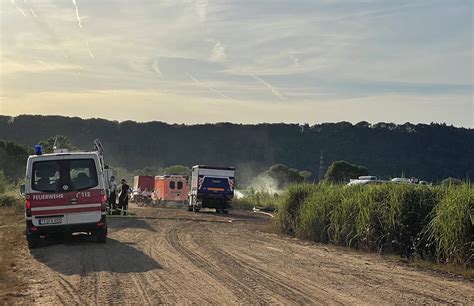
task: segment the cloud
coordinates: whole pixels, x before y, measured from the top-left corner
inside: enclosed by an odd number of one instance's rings
[[[24,97],[41,92],[62,92],[81,93],[100,90],[160,91],[181,96],[183,100],[244,101],[272,107],[287,103],[289,108],[307,102],[308,113],[322,112],[320,107],[344,102],[351,103],[377,98],[382,103],[396,103],[393,97],[418,101],[422,98],[458,102],[472,97],[472,10],[469,1],[458,1],[453,4],[438,0],[422,0],[414,4],[408,1],[344,1],[338,0],[316,1],[310,0],[246,1],[232,0],[211,2],[199,0],[151,1],[138,0],[92,1],[12,1],[0,11],[3,26],[0,37],[2,47],[0,76],[3,96]],[[447,101],[444,110],[450,114],[450,105]],[[425,118],[423,113],[415,113],[420,119]],[[412,109],[402,100],[410,114]],[[381,117],[386,116],[378,107]],[[273,115],[280,120],[285,116]],[[471,114],[471,106],[465,113]]]
[[[77,65],[69,64],[55,63],[39,61],[33,62],[29,62],[21,61],[21,62],[4,59],[1,65],[1,68],[3,77],[9,74],[28,73],[41,73],[57,71],[72,71],[77,70],[82,68]]]
[[[201,22],[206,22],[207,16],[208,0],[195,0],[195,6],[196,12]]]
[[[212,52],[211,56],[211,60],[218,62],[220,62],[225,61],[227,57],[225,49],[221,42],[217,41],[214,46]]]
[[[368,99],[341,100],[328,103],[324,101],[318,102],[295,102],[290,104],[278,103],[271,106],[252,100],[233,100],[226,103],[220,103],[220,99],[214,98],[205,98],[188,95],[184,96],[157,91],[117,90],[108,91],[68,92],[60,91],[33,93],[23,97],[2,99],[3,114],[8,115],[31,114],[56,114],[94,118],[101,114],[107,114],[107,118],[115,120],[127,120],[131,119],[141,121],[159,120],[174,123],[185,123],[189,124],[211,122],[236,122],[249,123],[272,122],[289,122],[308,123],[348,121],[354,123],[361,121],[376,122],[387,122],[404,123],[408,121],[428,123],[433,122],[457,122],[456,125],[474,128],[474,124],[469,109],[471,101],[462,97],[454,96],[446,97],[426,98],[408,95],[393,95],[375,96]],[[120,103],[128,103],[134,100],[134,107],[128,108],[126,112],[114,106]],[[450,104],[449,111],[444,108],[445,104]],[[451,101],[460,101],[455,104]]]

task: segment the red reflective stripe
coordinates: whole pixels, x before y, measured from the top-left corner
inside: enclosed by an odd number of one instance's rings
[[[32,215],[36,216],[41,215],[62,214],[80,212],[100,212],[102,207],[98,206],[96,207],[77,208],[69,209],[63,209],[36,211],[32,211]]]
[[[77,200],[77,204],[85,204],[100,203],[101,198],[104,194],[103,190],[99,189],[88,189],[88,190],[63,193],[33,193],[29,194],[31,202],[31,207],[47,207],[61,205],[65,205],[69,204],[72,199]],[[62,198],[48,199],[49,196],[62,196]],[[38,197],[47,197],[44,199],[38,199]]]

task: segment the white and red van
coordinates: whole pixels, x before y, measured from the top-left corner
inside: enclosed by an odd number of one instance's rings
[[[26,230],[28,245],[31,249],[37,247],[40,238],[53,233],[64,233],[85,232],[96,237],[98,243],[105,243],[107,234],[106,211],[107,196],[103,162],[98,152],[80,152],[45,154],[40,153],[29,157],[27,162],[25,183],[23,192],[25,199]]]

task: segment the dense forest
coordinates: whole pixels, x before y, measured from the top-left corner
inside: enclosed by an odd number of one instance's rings
[[[131,171],[149,166],[164,167],[176,164],[190,166],[197,164],[236,166],[241,175],[253,176],[275,164],[281,163],[296,169],[310,171],[316,181],[320,172],[320,160],[322,155],[324,171],[333,161],[344,160],[366,167],[371,174],[386,178],[403,176],[408,177],[415,176],[426,180],[437,181],[447,177],[470,179],[474,178],[474,130],[438,124],[409,124],[398,125],[391,123],[370,124],[364,121],[354,125],[348,122],[328,123],[314,125],[282,124],[263,124],[251,125],[224,123],[193,125],[169,124],[161,122],[138,123],[131,121],[120,122],[101,119],[86,119],[55,116],[39,116],[24,115],[16,117],[0,116],[0,139],[12,141],[29,147],[54,135],[63,135],[69,138],[72,144],[81,149],[90,149],[95,138],[101,139],[106,151],[106,159],[111,166],[123,167]],[[4,160],[6,155],[0,155]]]

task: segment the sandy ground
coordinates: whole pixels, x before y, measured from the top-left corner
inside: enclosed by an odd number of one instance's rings
[[[30,251],[24,248],[18,259],[17,272],[27,283],[17,294],[12,302],[47,304],[109,304],[113,303],[154,304],[162,303],[171,304],[231,304],[235,303],[254,304],[270,303],[289,304],[440,304],[474,304],[474,283],[411,268],[392,259],[373,254],[365,254],[337,247],[307,243],[295,239],[282,237],[269,232],[269,216],[232,210],[228,216],[209,212],[193,213],[186,210],[132,207],[135,216],[109,218],[109,236],[106,244],[96,244],[91,238],[84,236],[75,236],[71,239],[47,242],[43,247]]]

